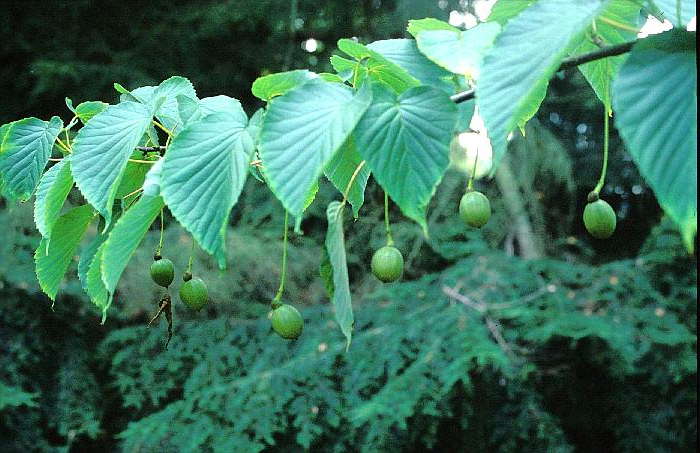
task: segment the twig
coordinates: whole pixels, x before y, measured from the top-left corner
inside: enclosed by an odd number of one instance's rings
[[[172,307],[171,298],[169,294],[165,294],[161,299],[159,304],[159,308],[157,312],[149,322],[147,326],[148,327],[159,318],[162,313],[164,313],[168,324],[168,336],[166,341],[165,348],[167,350],[168,345],[172,337],[173,329]]]
[[[151,146],[153,147],[145,146],[138,146],[137,145],[136,150],[144,152],[162,152],[166,150],[166,146]]]
[[[517,356],[501,334],[498,324],[494,322],[492,318],[488,316],[484,316],[487,327],[498,344],[504,351],[508,355],[514,360],[518,360]]]
[[[443,286],[442,290],[444,294],[457,301],[479,312],[479,313],[483,313],[488,309],[484,303],[475,301],[468,297],[460,293],[454,289],[448,286]]]
[[[637,41],[626,42],[621,44],[605,47],[598,50],[565,59],[564,59],[559,67],[559,70],[567,69],[573,67],[601,59],[620,55],[629,52]],[[452,95],[450,99],[456,103],[461,103],[473,99],[476,93],[475,89],[471,89]]]
[[[488,307],[490,309],[500,309],[509,308],[517,304],[526,303],[536,299],[544,294],[548,292],[548,291],[545,285],[537,290],[523,297],[506,302],[500,303],[489,304]]]
[[[480,313],[483,317],[487,327],[491,333],[496,342],[501,348],[512,360],[516,361],[520,360],[503,336],[498,325],[490,316],[486,314],[487,309],[487,305],[482,302],[475,301],[468,297],[456,291],[452,288],[448,286],[442,286],[443,293],[447,295],[451,298]]]

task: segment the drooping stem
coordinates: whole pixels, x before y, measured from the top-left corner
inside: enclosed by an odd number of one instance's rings
[[[162,249],[164,236],[164,226],[163,209],[161,209],[160,214],[160,236],[158,245],[156,253],[160,255]]]
[[[603,163],[600,178],[598,182],[593,191],[598,194],[603,187],[605,182],[608,160],[609,138],[609,106],[607,101],[604,106],[604,126],[603,149]]]
[[[274,298],[271,303],[273,309],[274,309],[282,305],[280,301],[284,290],[286,276],[287,262],[288,227],[288,213],[285,209],[284,227],[283,240],[283,250],[281,270],[280,280],[280,284],[277,292]]]
[[[389,219],[389,208],[388,210],[389,202],[388,195],[385,190],[384,197],[384,205],[385,225],[387,240],[387,245],[390,246],[394,245]]]
[[[603,16],[601,16],[597,18],[602,22],[610,25],[621,30],[628,31],[636,33],[639,31],[638,29],[612,19],[607,18]]]
[[[134,195],[144,190],[143,189],[142,187],[137,189],[122,197],[122,199],[126,199],[133,195]]]
[[[152,120],[153,125],[159,128],[165,132],[168,136],[172,136],[173,134],[171,131],[159,122],[154,120],[153,122]]]
[[[140,191],[135,192],[140,195],[136,196],[134,196],[124,208],[123,210],[126,211],[131,208],[131,207],[134,203],[140,199],[140,197],[142,190],[139,192]],[[123,199],[123,200],[126,199],[126,195]]]
[[[352,175],[344,192],[343,193],[343,199],[342,204],[345,204],[348,198],[348,197],[351,187],[360,171],[366,163],[365,159],[358,164],[358,165]]]
[[[193,261],[195,246],[195,240],[193,236],[192,239],[192,243],[191,252],[190,254],[186,271],[187,272],[191,273]]]
[[[60,148],[61,148],[67,153],[71,153],[71,149],[58,137],[56,137],[56,142]]]
[[[472,171],[469,178],[467,186],[467,191],[469,191],[473,190],[473,181],[475,177],[477,165],[477,163],[479,155],[479,149],[477,146],[476,151],[476,153],[473,166]]]

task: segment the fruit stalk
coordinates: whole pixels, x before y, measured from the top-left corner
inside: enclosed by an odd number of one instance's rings
[[[603,164],[599,181],[593,190],[594,192],[598,193],[602,190],[605,180],[607,169],[609,142],[609,104],[610,103],[606,102],[604,108],[604,126],[603,149]]]
[[[473,179],[474,181],[477,165],[477,163],[479,155],[479,149],[477,146],[476,151],[476,153],[472,170],[471,174],[468,180],[467,189],[467,191],[471,191],[473,188]]]
[[[160,236],[158,246],[156,252],[156,254],[160,254],[162,250],[164,234],[164,224],[163,213],[163,209],[161,209],[160,214]]]
[[[393,238],[391,233],[391,229],[389,220],[388,205],[389,205],[387,192],[385,190],[384,197],[384,207],[385,223],[385,227],[387,239],[387,246],[393,246],[394,244]]]
[[[365,159],[358,164],[358,165],[353,173],[345,190],[343,194],[343,198],[342,202],[343,206],[346,202],[351,188],[357,176],[362,168],[366,163]]]
[[[281,271],[280,280],[280,284],[277,292],[271,303],[273,309],[277,308],[282,305],[280,302],[284,289],[286,275],[287,261],[287,243],[288,217],[288,213],[285,209],[284,225],[283,242],[283,251]]]

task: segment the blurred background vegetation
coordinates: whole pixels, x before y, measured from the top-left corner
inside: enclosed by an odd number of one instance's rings
[[[106,325],[84,295],[72,269],[53,308],[36,283],[32,255],[40,239],[32,222],[32,206],[0,203],[0,451],[329,451],[586,451],[694,451],[697,434],[696,255],[689,256],[615,135],[611,139],[611,163],[603,196],[618,211],[618,230],[609,241],[595,241],[586,235],[580,218],[586,195],[597,180],[601,159],[602,109],[578,71],[557,74],[544,105],[523,137],[516,137],[494,180],[477,183],[493,202],[494,216],[482,232],[465,229],[455,214],[466,176],[457,170],[449,170],[429,209],[430,239],[393,209],[394,236],[408,263],[402,284],[381,285],[369,273],[370,254],[383,243],[382,191],[371,181],[359,220],[346,222],[346,237],[357,324],[352,345],[347,353],[318,273],[327,203],[339,195],[326,181],[302,225],[304,235],[292,235],[286,299],[300,307],[307,321],[302,339],[290,344],[272,334],[265,316],[278,283],[283,211],[265,186],[251,177],[232,217],[229,238],[230,269],[219,273],[210,257],[197,253],[194,270],[208,282],[212,301],[204,312],[192,314],[175,304],[175,336],[164,352],[165,324],[145,328],[161,294],[147,275],[158,232],[152,230],[128,267]],[[43,0],[8,3],[0,19],[0,123],[27,116],[69,118],[63,99],[117,101],[113,81],[130,88],[158,82],[174,74],[190,78],[201,97],[225,94],[241,99],[249,114],[261,106],[249,92],[255,77],[297,67],[326,72],[338,38],[355,36],[363,42],[405,36],[406,20],[430,16],[446,20],[478,14],[478,1],[341,0],[177,1],[128,2]],[[167,221],[165,253],[183,271],[192,240],[174,221]]]

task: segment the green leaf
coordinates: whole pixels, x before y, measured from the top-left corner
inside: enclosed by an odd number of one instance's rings
[[[670,21],[676,27],[684,28],[696,14],[696,0],[653,0],[654,5],[660,9],[664,17]]]
[[[378,81],[386,84],[399,94],[412,87],[420,85],[420,82],[409,74],[406,70],[395,64],[377,52],[351,39],[342,39],[338,41],[338,48],[358,61],[364,61],[360,65],[365,65],[368,74],[372,80]]]
[[[131,194],[136,190],[142,187],[147,173],[153,165],[151,164],[132,162],[128,162],[125,169],[121,180],[115,193],[115,199],[119,199],[123,198],[127,195]],[[141,152],[136,151],[129,157],[140,160],[144,158]]]
[[[200,107],[204,116],[215,113],[226,113],[235,117],[239,122],[247,122],[248,118],[243,109],[240,102],[237,99],[222,95],[204,98],[200,100]]]
[[[48,237],[42,239],[35,253],[36,272],[41,288],[54,301],[62,279],[68,268],[74,256],[78,245],[89,223],[94,217],[93,209],[88,205],[83,205],[72,209],[62,216],[55,222],[52,233],[53,238],[52,245],[48,250]]]
[[[110,105],[100,101],[87,101],[81,103],[76,107],[74,112],[76,116],[80,119],[83,124],[85,124],[92,118],[106,109]]]
[[[0,154],[2,154],[5,150],[5,142],[7,137],[14,122],[10,122],[10,123],[3,124],[0,128]]]
[[[180,115],[177,98],[179,96],[184,96],[197,100],[196,92],[191,82],[186,78],[179,76],[173,76],[163,81],[154,90],[149,104],[155,109],[155,115],[161,123],[176,136],[182,129],[184,122]]]
[[[458,119],[455,127],[455,131],[459,133],[466,131],[469,129],[474,114],[475,108],[475,103],[473,99],[457,104],[458,112]]]
[[[425,232],[427,228],[425,217],[427,205],[449,164],[449,147],[457,118],[457,108],[446,93],[426,86],[410,89],[398,97],[391,91],[378,84],[373,84],[373,102],[358,124],[354,135],[360,155],[366,160],[376,180],[399,206],[405,215],[419,223]]]
[[[149,196],[159,196],[161,191],[162,166],[165,159],[161,158],[155,164],[151,166],[150,170],[146,174],[143,185],[143,191],[144,195]]]
[[[317,180],[310,190],[306,197],[304,204],[303,210],[305,211],[314,201],[319,190],[319,185]],[[301,229],[301,225],[303,218],[303,214],[295,218],[294,233],[302,236],[303,232]]]
[[[182,118],[184,126],[199,120],[207,115],[215,113],[228,113],[239,118],[244,122],[248,120],[239,100],[223,95],[204,98],[199,100],[183,95],[178,95],[177,98],[180,117]]]
[[[422,31],[415,36],[418,49],[428,58],[437,64],[453,73],[474,79],[478,77],[483,56],[491,46],[501,29],[500,25],[494,22],[480,24],[473,28],[466,30],[456,30],[452,31],[444,30]]]
[[[599,19],[606,18],[633,28],[638,27],[641,6],[634,0],[612,0],[595,21],[595,33],[604,45],[613,45],[633,40],[637,37],[634,32],[621,29]],[[626,59],[628,55],[624,54],[618,56],[605,58],[578,66],[578,68],[592,87],[598,97],[604,105],[611,106],[611,82]],[[590,38],[583,38],[581,42],[570,54],[575,55],[591,52],[600,49]],[[588,33],[593,33],[592,28]]]
[[[109,298],[112,299],[119,280],[131,257],[142,240],[145,234],[164,206],[163,198],[143,196],[127,211],[118,220],[106,241],[102,252],[101,261],[102,280],[109,294]]]
[[[508,134],[519,125],[523,124],[538,109],[550,78],[554,74],[573,43],[577,43],[594,18],[601,12],[606,2],[595,0],[583,2],[575,0],[548,0],[535,3],[507,23],[483,61],[480,78],[477,83],[477,106],[486,126],[493,149],[493,172],[506,149]]]
[[[72,99],[68,97],[65,97],[64,100],[66,107],[73,113],[75,113],[75,108],[74,108]]]
[[[107,239],[109,231],[96,234],[92,241],[85,247],[81,251],[78,266],[78,277],[82,287],[86,294],[90,295],[91,292],[88,286],[88,272],[93,261],[100,247]],[[102,289],[104,287],[98,274],[98,276]],[[105,290],[104,289],[106,295],[106,288]]]
[[[49,158],[55,141],[63,125],[62,120],[54,115],[49,122],[32,117],[13,122],[4,126],[2,145],[0,147],[0,194],[10,199],[25,201],[30,198],[37,186]]]
[[[47,249],[52,228],[59,216],[62,207],[73,185],[73,180],[70,168],[70,158],[66,157],[45,172],[41,179],[37,189],[34,210],[34,218],[37,228],[43,237],[47,239]]]
[[[322,79],[329,82],[344,83],[345,80],[338,75],[339,74],[327,73],[319,73],[318,76]]]
[[[147,107],[141,104],[129,101],[125,101],[111,106],[91,119],[77,134],[73,147],[73,158],[71,164],[71,170],[76,183],[88,202],[94,206],[105,219],[107,227],[111,222],[111,209],[119,184],[122,179],[129,158],[151,123],[151,113]]]
[[[325,247],[332,269],[332,291],[329,291],[334,308],[336,320],[347,340],[346,350],[350,345],[354,323],[348,273],[343,230],[343,212],[344,204],[334,201],[328,205],[327,212],[328,228],[325,240]],[[324,272],[328,275],[329,270],[326,266]]]
[[[176,97],[178,108],[178,114],[183,123],[183,128],[190,123],[201,119],[202,114],[199,100],[185,95],[177,95]]]
[[[376,41],[366,47],[379,53],[390,61],[405,69],[409,74],[418,80],[423,84],[435,87],[451,94],[455,92],[455,86],[452,82],[448,80],[453,75],[431,61],[419,51],[415,40],[409,39],[392,39]]]
[[[688,249],[692,249],[697,227],[697,85],[695,33],[674,30],[641,40],[633,49],[613,84],[613,103],[616,114],[616,125],[641,174],[652,188],[660,204],[666,212],[679,226]]]
[[[319,274],[330,299],[332,300],[334,296],[333,269],[328,252],[324,245],[322,252],[322,258],[321,262],[319,266]]]
[[[120,102],[129,101],[141,103],[146,105],[150,105],[152,101],[154,92],[157,87],[153,86],[148,86],[140,87],[130,91],[125,88],[117,83],[113,84],[120,94]]]
[[[203,249],[216,256],[220,268],[225,268],[225,233],[230,211],[237,201],[244,184],[254,146],[253,138],[246,128],[247,122],[242,121],[243,113],[235,116],[227,113],[217,113],[206,116],[198,122],[191,124],[174,139],[164,158],[161,180],[161,192],[173,215],[194,237]]]
[[[431,18],[427,18],[423,19],[419,19],[409,20],[407,30],[414,38],[420,33],[424,31],[433,31],[437,30],[454,31],[459,31],[458,28],[453,26],[446,22],[437,19]]]
[[[102,272],[101,268],[102,262],[102,258],[106,242],[102,242],[98,248],[89,264],[84,287],[90,299],[102,312],[102,324],[106,319],[106,314],[108,309],[111,304],[112,300],[102,279]]]
[[[254,113],[249,122],[247,128],[249,135],[254,139],[255,147],[257,148],[259,144],[261,131],[264,121],[266,111],[264,108],[260,108]]]
[[[342,57],[338,55],[333,55],[330,59],[331,65],[341,79],[351,81],[359,86],[368,76],[368,71],[365,65],[360,64],[356,61]]]
[[[363,160],[358,152],[352,134],[335,154],[324,170],[326,176],[342,195],[345,191],[353,175]],[[364,194],[367,182],[371,172],[367,165],[363,165],[360,169],[356,176],[348,194],[348,200],[352,206],[353,214],[355,218],[359,218],[359,210],[364,202]]]
[[[285,72],[271,74],[257,78],[252,85],[251,91],[253,95],[264,101],[269,101],[274,97],[282,95],[317,77],[316,73],[306,70],[294,70]]]
[[[172,135],[177,135],[183,128],[185,121],[180,115],[180,102],[178,102],[178,97],[182,98],[186,97],[192,100],[197,101],[196,91],[189,80],[180,76],[173,76],[163,81],[157,86],[148,86],[140,87],[130,91],[118,84],[115,84],[115,88],[121,93],[120,102],[131,101],[141,103],[153,111],[159,122],[174,134]]]
[[[114,82],[113,85],[114,89],[123,96],[134,98],[130,91],[120,84],[121,83]],[[121,99],[121,101],[127,100],[127,99]],[[133,99],[129,99],[128,100],[132,100]]]
[[[508,0],[498,0],[494,5],[488,17],[488,22],[495,22],[504,25],[511,19],[519,15],[524,10],[537,1],[538,0],[520,0],[516,1]]]
[[[298,88],[270,101],[261,132],[259,153],[264,165],[264,173],[271,189],[289,213],[297,217],[301,215],[307,195],[320,176],[324,167],[347,138],[371,102],[371,94],[368,88],[364,88],[354,95],[351,89],[340,84],[316,79],[305,84]]]

